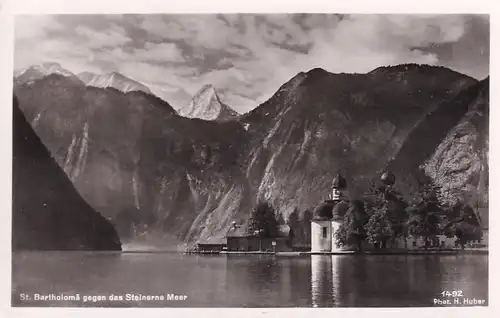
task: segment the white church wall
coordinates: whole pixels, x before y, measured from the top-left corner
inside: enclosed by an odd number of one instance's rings
[[[311,225],[311,252],[330,252],[332,247],[332,231],[331,222],[328,220],[312,220]]]

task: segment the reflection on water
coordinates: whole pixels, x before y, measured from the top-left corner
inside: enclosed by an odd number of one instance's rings
[[[311,255],[311,298],[313,307],[320,307],[333,305],[338,305],[339,295],[339,273],[338,264],[340,256]]]
[[[331,256],[323,255],[313,255],[311,259],[311,294],[312,306],[317,307],[386,307],[409,306],[434,306],[434,298],[439,298],[442,291],[462,290],[465,297],[487,300],[487,256],[481,255],[441,255],[335,255]]]
[[[148,307],[312,307],[362,307],[433,306],[433,300],[443,290],[462,290],[466,297],[487,300],[487,255],[440,256],[436,255],[349,255],[289,257],[279,257],[268,255],[236,255],[232,256],[202,255],[185,255],[174,253],[115,253],[33,252],[13,254],[13,278],[12,301],[14,306],[109,306]],[[21,299],[21,294],[32,295],[36,293],[92,296],[105,295],[107,299],[95,302],[87,302],[67,300],[50,300],[40,301]],[[126,293],[148,295],[161,295],[165,297],[169,294],[186,295],[187,299],[182,301],[166,300],[156,300],[110,301],[109,295],[126,295]]]

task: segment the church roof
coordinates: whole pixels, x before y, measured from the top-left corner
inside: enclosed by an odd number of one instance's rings
[[[349,203],[345,201],[341,201],[334,205],[332,213],[333,214],[333,218],[339,218],[343,219],[343,218],[345,214],[349,208]]]
[[[393,185],[395,181],[395,176],[392,172],[388,171],[387,171],[382,174],[381,179],[382,182],[387,185]]]
[[[333,209],[334,205],[333,201],[324,201],[315,208],[313,212],[313,219],[326,219],[324,220],[331,219],[333,216]]]
[[[334,178],[332,182],[332,188],[342,189],[346,189],[347,187],[347,183],[345,178],[339,174],[337,174]]]
[[[349,203],[345,201],[340,201],[326,200],[317,206],[313,213],[313,219],[321,219],[325,220],[338,219],[342,219],[349,207]]]

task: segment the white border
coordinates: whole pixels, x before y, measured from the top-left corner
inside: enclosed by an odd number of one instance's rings
[[[494,309],[498,308],[498,289],[495,285],[498,281],[498,264],[494,251],[498,241],[496,230],[490,230],[489,283],[489,307],[477,308],[401,308],[395,309],[373,308],[351,308],[317,309],[296,308],[286,309],[186,309],[172,308],[150,309],[93,309],[71,308],[10,308],[11,280],[10,250],[11,232],[10,224],[11,210],[12,111],[11,107],[12,99],[13,50],[12,19],[13,14],[98,13],[242,13],[246,12],[265,13],[299,12],[310,13],[328,12],[333,13],[471,13],[490,14],[491,34],[491,57],[500,56],[498,48],[499,32],[499,0],[417,0],[413,1],[367,0],[330,1],[326,0],[281,0],[250,0],[246,1],[224,0],[187,0],[173,1],[151,0],[6,0],[0,1],[0,34],[1,38],[0,75],[0,173],[0,239],[1,255],[0,272],[3,282],[0,287],[0,316],[31,317],[82,317],[92,315],[120,315],[120,317],[134,317],[146,315],[153,317],[188,317],[202,315],[206,317],[265,316],[280,317],[320,315],[325,316],[337,315],[353,317],[366,316],[388,317],[415,316],[420,318],[429,317],[467,317],[494,316]],[[500,213],[498,208],[499,170],[495,164],[499,147],[499,130],[494,123],[500,116],[495,102],[499,100],[499,93],[495,88],[499,86],[495,76],[490,76],[491,91],[490,162],[490,228],[496,229],[499,218],[495,213]],[[497,60],[491,59],[490,74],[498,70]]]

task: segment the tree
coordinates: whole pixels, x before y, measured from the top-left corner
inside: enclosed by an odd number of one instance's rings
[[[248,229],[248,234],[253,234],[258,231],[260,237],[276,237],[278,233],[278,224],[276,219],[276,215],[274,207],[267,201],[260,201],[254,208],[252,212]]]
[[[407,234],[407,230],[406,223],[408,219],[408,214],[406,213],[406,209],[408,205],[404,199],[402,194],[397,190],[393,188],[388,188],[390,189],[386,189],[385,198],[386,196],[386,207],[388,215],[389,220],[392,228],[393,234],[391,238],[393,245],[397,239],[402,237],[406,238]]]
[[[368,241],[373,244],[377,247],[385,248],[387,241],[393,237],[394,233],[389,219],[389,215],[387,209],[384,207],[374,212],[370,217],[367,224],[365,225],[365,229]]]
[[[368,217],[365,212],[364,203],[359,200],[355,200],[349,203],[349,207],[344,216],[343,222],[336,233],[337,246],[346,246],[355,245],[357,250],[360,251],[362,248],[362,244],[366,237],[366,233],[365,226],[368,220]]]
[[[287,224],[295,235],[295,239],[298,241],[303,240],[302,225],[300,221],[298,208],[295,208],[290,214],[288,217]]]
[[[432,182],[428,182],[421,185],[410,205],[407,209],[408,214],[410,215],[407,224],[409,234],[416,238],[420,237],[424,240],[426,250],[429,246],[430,239],[434,238],[440,231],[440,217],[444,215],[445,212],[439,201],[437,187],[432,184]]]
[[[306,243],[310,243],[311,241],[311,223],[313,216],[312,210],[306,209],[303,214],[302,221],[303,238]]]
[[[285,221],[282,213],[280,211],[277,216],[277,224],[280,225],[285,225],[286,222]]]
[[[377,185],[372,183],[369,189],[369,194],[364,199],[367,214],[370,218],[375,217],[372,221],[365,225],[365,229],[368,235],[369,241],[377,245],[382,245],[385,247],[387,242],[390,241],[394,244],[399,237],[406,237],[406,225],[407,215],[405,211],[407,204],[402,194],[397,189],[392,186],[384,185]],[[390,231],[390,237],[385,236]],[[389,226],[382,223],[388,222]]]
[[[462,221],[454,225],[455,230],[454,231],[459,243],[462,248],[463,249],[468,242],[481,239],[481,232],[480,227],[476,226],[465,221]]]
[[[463,249],[468,242],[475,240],[480,240],[482,235],[481,227],[476,215],[473,210],[470,206],[466,206],[459,202],[452,207],[447,215],[454,216],[458,215],[459,216],[449,220],[445,226],[444,225],[443,231],[446,233],[448,237],[456,236],[459,243]]]

